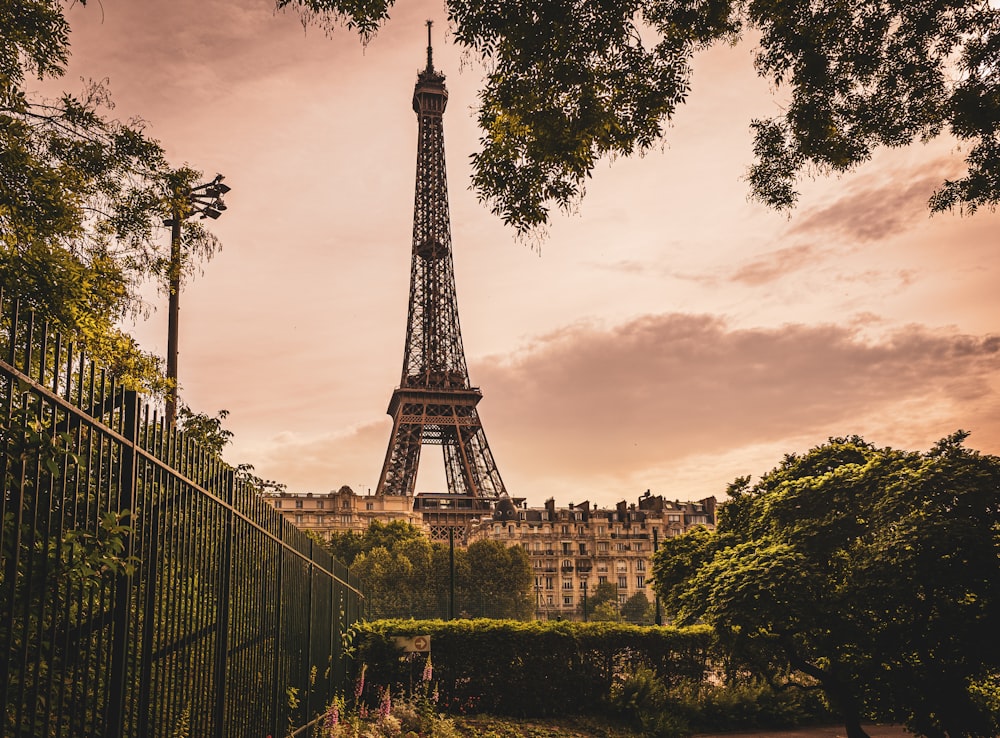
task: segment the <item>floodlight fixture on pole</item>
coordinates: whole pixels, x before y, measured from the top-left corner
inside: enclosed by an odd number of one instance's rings
[[[166,400],[165,416],[172,426],[176,421],[177,409],[179,299],[181,270],[181,229],[183,221],[196,215],[203,219],[207,218],[216,219],[227,209],[222,197],[232,189],[221,182],[225,177],[218,173],[213,180],[191,188],[174,199],[171,216],[163,221],[164,226],[171,226],[171,249],[168,276],[169,299],[168,318],[167,379],[172,381]]]

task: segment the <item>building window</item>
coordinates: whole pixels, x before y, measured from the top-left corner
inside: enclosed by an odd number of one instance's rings
[[[606,542],[598,542],[597,547],[598,545],[598,552],[602,553],[606,553],[608,550],[608,543]]]
[[[281,500],[277,500],[276,499],[274,507],[280,509],[282,506],[282,504]]]
[[[561,528],[561,530],[563,535],[568,535],[569,533],[569,526],[565,525],[564,524]]]
[[[545,585],[546,589],[553,589],[554,587],[554,582],[553,577],[546,577],[545,580]]]
[[[619,601],[619,605],[624,605],[627,601],[627,594],[621,593],[618,595]]]
[[[587,555],[587,548],[586,543],[580,543],[579,546],[579,554],[582,555]]]
[[[637,584],[636,585],[638,589],[643,589],[645,586],[645,580],[644,576],[639,576],[638,575],[636,580]]]
[[[585,530],[584,526],[579,526],[578,529],[578,535],[583,536],[581,535],[585,535]]]
[[[295,515],[295,523],[298,524],[302,524],[303,520],[303,516],[301,515]]]
[[[540,576],[536,576],[535,579],[535,584],[536,588],[540,588],[542,583],[542,579]]]
[[[637,542],[633,543],[633,550],[637,552],[642,552],[643,550],[643,544],[640,542]]]
[[[621,589],[627,589],[627,576],[618,576],[618,587]]]
[[[323,509],[324,507],[324,501],[322,500],[318,500],[317,503],[317,509]]]
[[[608,580],[608,576],[598,576],[598,584],[606,584]]]
[[[565,541],[562,545],[562,551],[563,555],[568,555],[572,553],[572,549],[571,548],[572,544]]]
[[[295,507],[298,508],[302,508],[303,506],[303,501],[301,500],[296,500],[295,503]]]
[[[572,596],[564,596],[563,599],[563,605],[566,606],[572,606],[573,602],[573,600]]]
[[[606,531],[606,530],[605,526],[601,525],[597,527],[597,531],[598,535],[605,535]]]
[[[636,571],[641,572],[645,571],[645,561],[641,559],[635,562],[635,567]]]
[[[562,584],[562,588],[565,590],[572,590],[573,588],[573,584],[572,580],[566,579],[568,580],[563,580]]]
[[[587,590],[587,584],[588,584],[587,580],[581,580],[579,586],[580,590]]]
[[[627,551],[629,547],[628,544],[620,542],[616,544],[616,549],[621,552],[623,551]]]

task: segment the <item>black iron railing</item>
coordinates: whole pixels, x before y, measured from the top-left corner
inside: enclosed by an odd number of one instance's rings
[[[262,500],[252,482],[163,422],[146,403],[29,314],[22,315],[0,295],[0,514],[0,704],[4,705],[0,734],[7,736],[281,736],[318,715],[342,686],[345,672],[342,638],[363,609],[363,597],[350,571],[282,518]]]

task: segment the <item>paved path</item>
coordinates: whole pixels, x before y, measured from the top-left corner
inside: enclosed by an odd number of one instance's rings
[[[846,732],[842,726],[828,726],[786,731],[752,732],[716,734],[699,734],[693,738],[845,738]],[[885,725],[863,725],[870,738],[911,738],[912,735],[901,726]]]

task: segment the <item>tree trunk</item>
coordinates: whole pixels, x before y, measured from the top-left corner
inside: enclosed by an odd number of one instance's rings
[[[851,717],[845,717],[846,738],[871,738],[862,727],[860,719],[856,716]]]
[[[861,725],[861,712],[858,706],[859,702],[845,681],[838,679],[833,669],[822,669],[807,660],[796,655],[790,648],[788,654],[791,667],[817,679],[830,702],[831,708],[842,715],[846,731],[846,738],[870,738]]]

